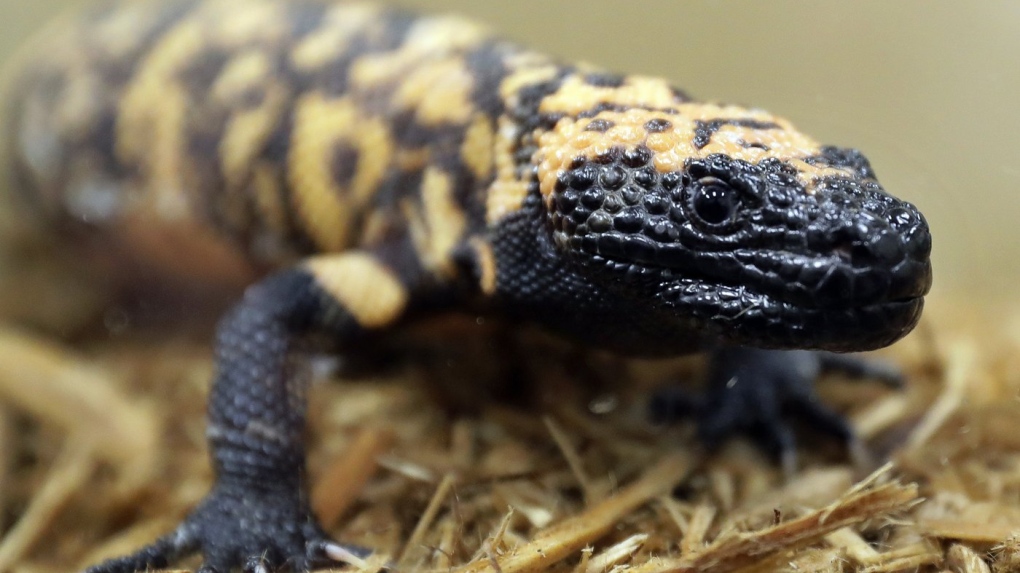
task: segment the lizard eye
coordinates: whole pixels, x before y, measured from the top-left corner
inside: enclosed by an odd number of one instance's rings
[[[739,193],[723,180],[711,176],[701,178],[693,183],[688,192],[688,206],[694,222],[712,231],[726,230],[734,220],[741,203]]]

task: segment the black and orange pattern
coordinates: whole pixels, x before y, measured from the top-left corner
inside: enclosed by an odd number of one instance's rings
[[[542,196],[551,195],[551,179],[578,153],[596,153],[614,145],[647,145],[660,172],[681,168],[685,159],[720,153],[756,162],[772,156],[795,164],[805,184],[826,171],[803,161],[820,153],[819,145],[783,120],[760,110],[695,103],[661,79],[620,76],[559,63],[493,37],[485,29],[456,17],[417,17],[372,5],[304,0],[178,0],[161,4],[106,7],[56,26],[36,42],[30,70],[17,81],[11,131],[20,186],[49,216],[65,215],[104,227],[139,219],[148,223],[212,228],[253,259],[275,266],[311,254],[400,242],[413,247],[429,272],[450,276],[452,253],[522,206],[536,165],[540,170]],[[660,127],[650,134],[644,126],[651,121]]]
[[[202,551],[209,571],[286,565],[299,570],[340,552],[309,516],[303,480],[304,387],[289,375],[286,358],[296,337],[325,332],[343,345],[430,312],[458,308],[530,319],[584,343],[629,353],[670,355],[726,346],[713,382],[717,398],[701,414],[704,439],[711,442],[735,429],[749,429],[787,460],[793,448],[778,402],[792,401],[844,441],[853,438],[846,424],[820,407],[803,385],[829,362],[808,351],[793,355],[740,348],[858,350],[890,344],[916,325],[931,280],[928,226],[914,207],[885,193],[861,153],[819,144],[783,119],[761,110],[695,101],[660,78],[616,75],[590,66],[566,64],[495,37],[482,27],[452,16],[419,16],[370,4],[316,0],[167,0],[108,4],[57,23],[27,48],[7,87],[6,153],[17,190],[36,216],[58,227],[118,238],[124,256],[144,260],[159,248],[184,253],[174,263],[214,271],[232,261],[262,277],[220,323],[208,435],[219,479],[212,493],[174,533],[131,556],[96,567],[98,573],[162,567],[188,553]],[[775,373],[732,389],[730,373]],[[734,394],[746,419],[725,404]]]

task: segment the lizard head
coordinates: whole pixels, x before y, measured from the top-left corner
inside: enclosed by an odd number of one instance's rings
[[[782,119],[760,111],[707,104],[681,104],[670,110],[603,111],[588,118],[564,118],[540,140],[539,184],[552,226],[554,244],[604,287],[630,299],[651,301],[641,310],[696,325],[724,342],[781,348],[802,347],[835,350],[865,350],[890,344],[914,328],[931,282],[930,235],[925,219],[915,207],[884,192],[865,157],[854,150],[819,145]]]

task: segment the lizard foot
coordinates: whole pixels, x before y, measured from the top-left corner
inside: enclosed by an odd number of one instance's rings
[[[345,555],[364,557],[368,550],[340,545],[327,537],[315,520],[305,502],[297,492],[286,494],[276,490],[255,490],[244,486],[227,487],[219,484],[175,531],[130,555],[112,559],[87,569],[85,573],[128,573],[164,568],[193,553],[201,552],[204,558],[198,573],[223,573],[239,569],[249,573],[263,573],[280,570],[300,572],[344,560]]]
[[[651,413],[654,420],[662,423],[691,416],[697,420],[700,440],[711,449],[716,447],[725,439],[738,432],[747,435],[778,460],[789,476],[797,466],[795,436],[789,424],[789,419],[799,419],[821,434],[833,437],[846,444],[853,458],[862,458],[866,455],[847,419],[820,402],[813,388],[813,382],[823,371],[839,371],[856,378],[873,378],[895,387],[902,385],[902,377],[893,367],[880,362],[816,351],[787,351],[765,350],[742,347],[733,347],[716,350],[710,364],[708,389],[704,396],[696,397],[677,389],[669,389],[652,398]]]

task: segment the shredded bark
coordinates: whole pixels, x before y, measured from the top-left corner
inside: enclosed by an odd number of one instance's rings
[[[352,557],[348,569],[374,573],[382,568],[440,573],[615,573],[815,571],[997,573],[1020,570],[1020,312],[993,315],[945,300],[933,302],[918,332],[880,355],[899,364],[909,376],[906,389],[895,391],[877,384],[832,378],[818,382],[824,400],[851,418],[868,452],[853,459],[836,444],[803,439],[798,470],[790,475],[740,439],[709,456],[696,443],[691,424],[655,428],[645,418],[646,399],[657,388],[688,379],[694,389],[704,363],[698,358],[658,361],[627,360],[580,349],[530,332],[518,336],[520,364],[508,365],[501,344],[476,340],[478,331],[442,325],[443,334],[394,342],[400,358],[355,374],[307,356],[298,361],[311,365],[309,461],[313,508],[337,539],[377,550],[365,560]],[[127,328],[70,342],[6,326],[0,330],[0,572],[68,571],[131,550],[167,531],[200,499],[212,480],[204,443],[204,399],[212,368],[207,336]],[[513,372],[511,393],[499,377]]]

